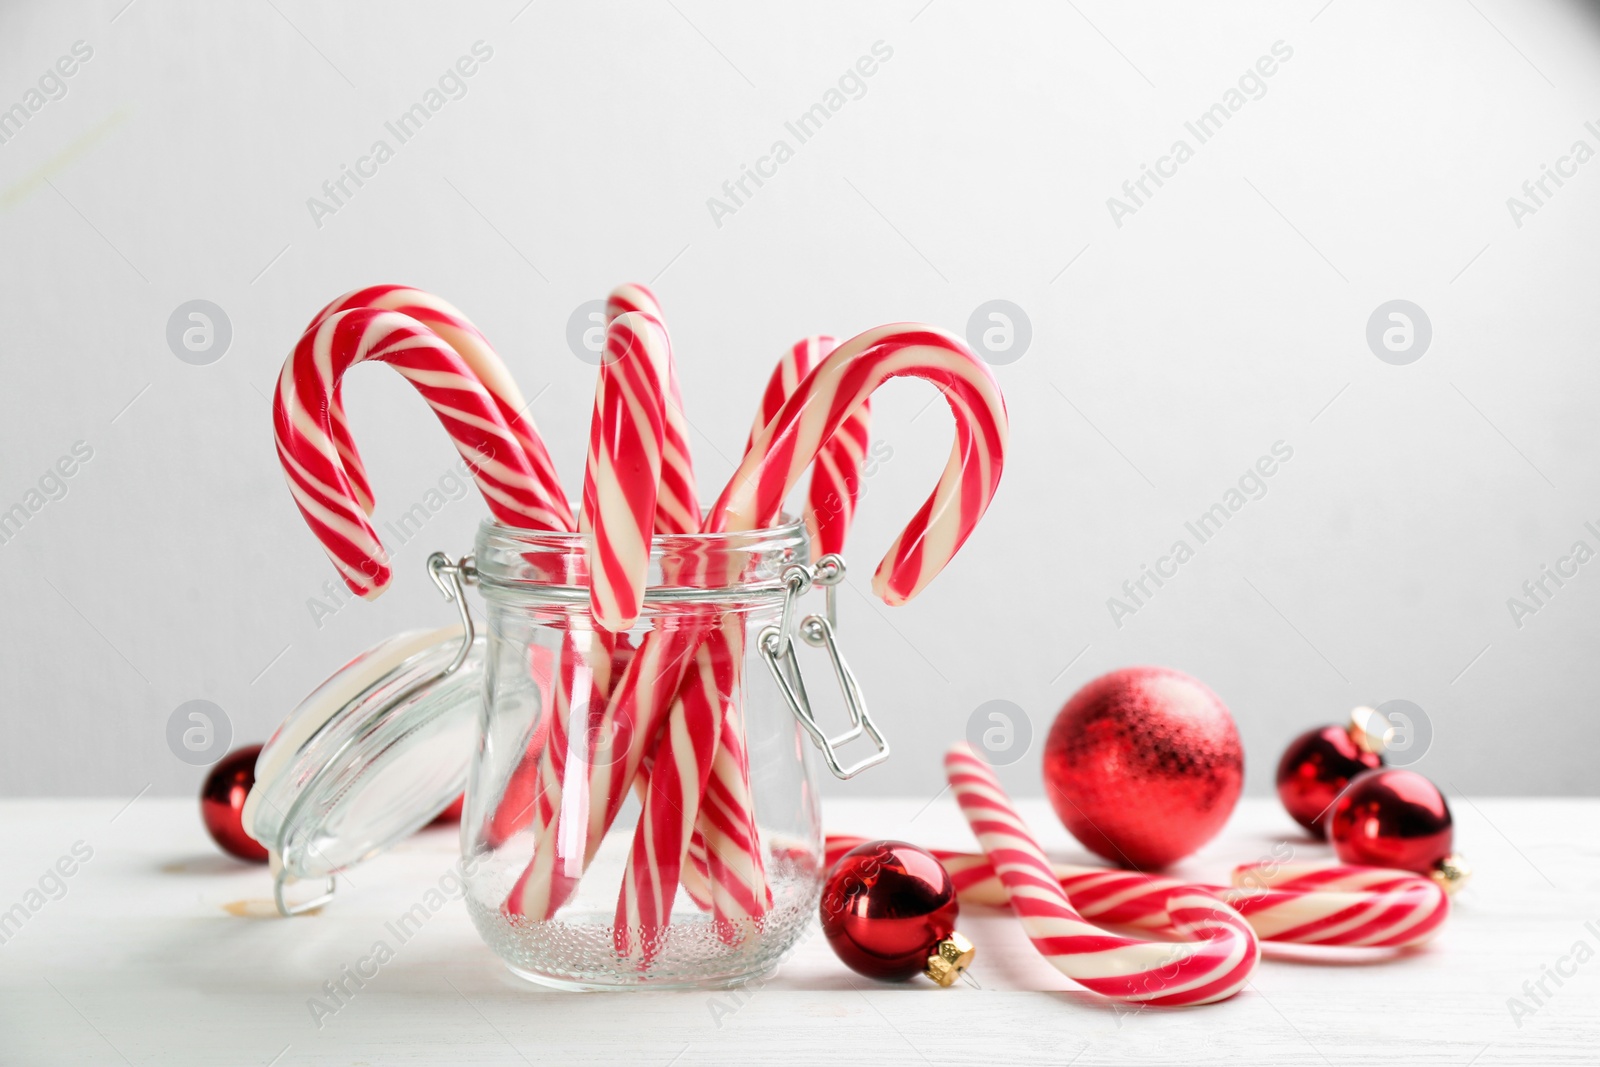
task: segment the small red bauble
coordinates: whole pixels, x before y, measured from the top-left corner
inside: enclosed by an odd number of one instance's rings
[[[1356,775],[1383,765],[1384,735],[1388,725],[1374,709],[1364,707],[1353,710],[1349,725],[1329,725],[1305,732],[1290,742],[1279,763],[1276,774],[1276,786],[1281,801],[1292,818],[1315,836],[1326,839],[1328,818],[1336,798]]]
[[[433,821],[433,825],[451,823],[459,823],[464,807],[464,794],[457,796]]]
[[[1180,672],[1161,667],[1135,667],[1113,671],[1084,685],[1061,709],[1046,741],[1043,772],[1051,804],[1070,832],[1090,850],[1110,861],[1137,868],[1161,868],[1191,853],[1212,838],[1226,822],[1241,794],[1244,752],[1229,710],[1206,685]]]
[[[827,876],[820,904],[822,929],[834,951],[848,967],[868,977],[901,981],[921,972],[946,987],[955,981],[970,962],[975,949],[953,929],[959,907],[950,877],[937,859],[919,847],[898,841],[876,841],[862,844],[841,857]]]
[[[1395,767],[1369,771],[1357,776],[1336,800],[1329,824],[1329,835],[1340,863],[1402,869],[1440,878],[1451,890],[1466,878],[1465,867],[1453,853],[1453,821],[1448,804],[1431,781],[1412,771]]]
[[[232,751],[215,764],[208,773],[201,790],[200,805],[203,822],[211,837],[224,852],[250,862],[268,862],[268,851],[244,831],[241,818],[244,802],[255,781],[255,765],[262,746],[254,745]]]

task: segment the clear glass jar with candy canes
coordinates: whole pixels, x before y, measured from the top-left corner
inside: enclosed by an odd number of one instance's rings
[[[832,773],[848,778],[889,754],[834,639],[833,592],[845,571],[837,555],[810,563],[807,529],[799,521],[758,531],[654,537],[644,607],[634,627],[614,634],[594,624],[588,579],[593,541],[580,534],[521,530],[486,521],[473,555],[454,563],[435,553],[429,573],[461,615],[458,627],[398,635],[352,661],[303,702],[267,744],[243,819],[273,854],[278,907],[287,915],[310,911],[330,901],[338,873],[428,823],[466,787],[461,864],[469,913],[485,941],[516,975],[573,990],[735,985],[771,971],[806,929],[815,912],[824,872],[815,747]],[[800,647],[816,647],[813,678],[829,668],[842,693],[847,729],[830,738],[814,718],[797,656]],[[486,607],[482,624],[465,607],[468,585],[477,585]],[[320,896],[295,884],[326,882]]]
[[[835,647],[828,613],[799,617],[798,598],[814,585],[832,587],[843,574],[836,556],[810,567],[807,535],[801,523],[742,533],[656,536],[643,612],[633,628],[615,635],[594,624],[585,572],[592,543],[580,534],[531,532],[485,523],[478,538],[475,576],[487,608],[486,723],[467,794],[463,845],[473,860],[467,904],[480,933],[517,973],[541,982],[580,987],[735,983],[768,971],[793,944],[814,914],[823,872],[818,792],[805,734],[811,731],[836,772],[848,775],[887,755]],[[870,756],[845,768],[811,717],[794,660],[794,636],[832,651],[851,717],[851,730],[834,744],[870,733]]]

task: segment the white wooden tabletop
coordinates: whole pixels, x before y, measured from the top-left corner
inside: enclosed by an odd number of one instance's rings
[[[535,989],[511,977],[479,939],[459,901],[439,912],[339,1013],[316,1022],[307,1004],[326,981],[368,953],[388,922],[410,907],[455,858],[455,832],[433,829],[354,871],[326,912],[292,921],[265,917],[270,889],[265,870],[220,857],[199,825],[195,801],[138,799],[0,801],[0,907],[13,915],[0,928],[0,1064],[585,1064],[804,1064],[823,1060],[891,1064],[1478,1064],[1596,1064],[1600,1053],[1600,800],[1452,798],[1459,844],[1477,872],[1440,937],[1422,951],[1384,961],[1302,960],[1270,952],[1243,993],[1224,1004],[1179,1010],[1117,1008],[1077,989],[1038,957],[1008,914],[968,909],[960,927],[980,947],[973,973],[982,988],[878,984],[843,969],[814,928],[774,980],[739,993],[566,994]],[[937,800],[831,802],[827,815],[833,830],[905,838],[927,846],[972,847],[953,802]],[[1231,864],[1266,857],[1286,839],[1303,859],[1327,854],[1297,834],[1273,800],[1246,800],[1223,835],[1182,870],[1220,881]],[[1085,859],[1041,801],[1022,806],[1050,850],[1067,859]],[[47,877],[63,856],[71,877]]]

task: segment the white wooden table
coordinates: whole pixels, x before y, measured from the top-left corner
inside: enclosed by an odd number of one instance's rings
[[[0,910],[24,905],[0,931],[0,1064],[628,1064],[632,1065],[861,1063],[1016,1064],[1596,1064],[1600,1048],[1600,800],[1453,799],[1459,845],[1478,872],[1432,946],[1402,958],[1360,965],[1268,958],[1243,994],[1223,1004],[1194,1009],[1129,1011],[1077,990],[1040,959],[1007,914],[970,910],[960,925],[980,949],[973,974],[983,988],[874,984],[843,969],[814,929],[773,981],[741,993],[564,994],[538,990],[512,978],[479,940],[459,901],[445,907],[335,1015],[315,1022],[307,1001],[358,959],[453,861],[455,832],[433,829],[356,871],[320,916],[288,921],[263,917],[270,888],[265,871],[217,855],[199,824],[194,801],[141,798],[125,809],[122,800],[0,801]],[[830,828],[966,849],[971,843],[953,803],[945,796],[918,814],[926,801],[833,802]],[[1211,879],[1289,839],[1302,859],[1326,853],[1297,835],[1274,801],[1245,801],[1226,832],[1184,870]],[[1041,801],[1023,805],[1050,848],[1065,858],[1084,858]],[[28,893],[77,844],[93,856],[36,896]],[[1542,979],[1549,994],[1535,1004],[1522,984]],[[1507,1004],[1515,996],[1534,1011],[1518,1020]]]

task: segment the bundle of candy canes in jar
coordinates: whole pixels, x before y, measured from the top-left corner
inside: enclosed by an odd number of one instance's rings
[[[703,509],[670,339],[659,304],[643,285],[611,293],[579,505],[573,508],[518,387],[482,333],[452,305],[417,289],[380,285],[344,295],[317,314],[284,365],[273,409],[278,454],[300,512],[351,590],[366,598],[382,593],[394,575],[370,518],[376,502],[341,402],[344,373],[363,361],[389,364],[423,395],[472,473],[491,514],[474,572],[485,587],[528,585],[545,598],[521,614],[491,612],[490,653],[474,660],[472,621],[456,584],[467,641],[448,664],[403,687],[405,696],[471,662],[485,675],[489,712],[481,749],[498,749],[492,773],[473,775],[462,832],[470,907],[486,939],[521,975],[559,985],[618,988],[650,981],[728,983],[762,973],[793,945],[821,899],[823,930],[847,964],[880,978],[925,973],[946,986],[971,962],[973,949],[952,930],[957,902],[1011,907],[1041,954],[1079,985],[1116,1000],[1184,1005],[1226,999],[1246,983],[1263,941],[1400,948],[1427,939],[1449,911],[1441,889],[1424,877],[1360,867],[1249,866],[1226,888],[1124,870],[1052,866],[982,759],[961,745],[945,761],[950,784],[983,852],[930,854],[903,843],[821,836],[815,791],[800,750],[808,733],[841,777],[875,760],[843,768],[835,746],[867,734],[887,754],[834,641],[832,596],[861,485],[872,393],[890,378],[919,377],[938,388],[954,417],[954,445],[936,487],[878,564],[872,591],[890,605],[911,601],[957,553],[992,502],[1007,454],[1008,416],[994,376],[960,339],[933,326],[898,322],[842,341],[820,335],[797,342],[772,371],[734,475]],[[815,723],[793,655],[795,633],[831,654],[853,727],[832,739]],[[596,882],[605,842],[626,839],[602,889],[612,900],[601,946],[567,919],[580,889]],[[780,694],[801,725],[758,733],[750,690],[761,684]],[[370,692],[400,680],[426,642],[400,641],[367,677]],[[787,827],[758,814],[760,791],[793,771]],[[256,767],[285,778],[288,742],[275,735]],[[794,600],[814,586],[829,588],[829,611],[800,618]],[[495,710],[527,704],[519,732],[496,737]],[[803,524],[785,525],[784,502],[808,475]],[[288,818],[255,835],[277,855],[294,836]],[[320,712],[288,739],[306,747],[332,728]],[[472,881],[482,855],[516,869]],[[757,748],[789,763],[759,765]],[[638,819],[618,824],[631,796]],[[770,680],[747,668],[762,658]]]
[[[349,587],[364,598],[380,594],[393,579],[388,558],[369,518],[376,503],[340,399],[346,372],[361,362],[387,363],[413,385],[436,414],[471,472],[525,583],[584,589],[584,600],[528,612],[561,638],[554,649],[531,639],[522,651],[535,713],[510,765],[466,815],[484,847],[502,852],[512,839],[527,843],[526,863],[496,910],[517,929],[561,918],[632,794],[640,805],[615,898],[614,951],[645,968],[663,951],[680,889],[709,915],[718,939],[731,944],[759,940],[779,901],[768,873],[769,859],[821,858],[820,832],[768,833],[757,818],[745,690],[754,682],[746,668],[755,639],[774,663],[791,640],[793,597],[813,586],[836,585],[859,490],[872,392],[892,378],[917,377],[937,386],[955,418],[955,444],[935,489],[886,553],[874,576],[873,591],[890,605],[908,602],[933,580],[969,537],[994,495],[1004,463],[1008,426],[1003,399],[990,371],[955,335],[908,322],[879,327],[842,342],[819,335],[796,343],[773,370],[738,467],[711,505],[702,509],[670,339],[655,297],[642,286],[622,286],[610,296],[580,503],[571,508],[520,391],[483,335],[454,307],[417,289],[383,285],[349,293],[318,313],[284,366],[273,408],[277,448],[295,503]],[[809,472],[801,550],[713,549],[746,533],[783,546],[785,500]],[[815,789],[801,777],[793,807],[815,809]],[[581,538],[581,553],[540,549],[562,535]],[[779,633],[752,633],[748,620],[763,610]],[[821,870],[814,870],[799,896],[812,907]],[[804,683],[790,673],[787,692],[803,706]],[[477,572],[490,598],[488,560],[478,559]],[[856,713],[853,736],[876,730]]]

